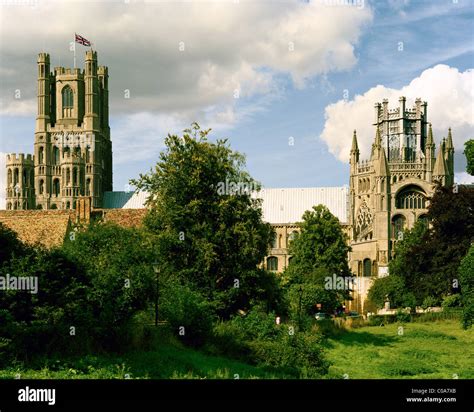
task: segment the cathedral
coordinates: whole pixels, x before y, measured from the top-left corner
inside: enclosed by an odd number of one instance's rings
[[[431,125],[428,121],[427,103],[418,98],[412,108],[406,107],[406,97],[400,97],[397,108],[390,108],[387,100],[375,104],[374,131],[375,136],[369,160],[360,159],[356,130],[351,140],[349,185],[343,187],[283,188],[265,189],[251,196],[262,198],[263,218],[274,227],[276,236],[263,265],[269,270],[280,273],[290,264],[289,245],[304,212],[319,204],[325,205],[339,220],[352,250],[348,256],[350,268],[357,280],[350,307],[360,312],[366,312],[366,296],[374,278],[388,276],[388,263],[392,256],[396,242],[403,239],[403,230],[412,228],[417,220],[425,221],[429,202],[437,184],[449,186],[454,184],[454,150],[451,129],[436,149]],[[8,154],[6,163],[7,173],[6,211],[0,211],[0,221],[19,233],[26,241],[48,244],[60,244],[77,222],[89,222],[92,216],[126,226],[140,225],[145,211],[146,193],[112,192],[112,146],[110,134],[108,102],[108,67],[97,65],[97,53],[91,50],[86,52],[84,69],[56,67],[51,73],[49,54],[40,53],[38,59],[38,103],[34,142],[34,154]],[[52,224],[58,224],[58,230],[52,230]]]
[[[77,199],[83,195],[91,198],[92,207],[102,207],[104,191],[112,191],[112,149],[110,135],[108,104],[108,67],[97,65],[97,52],[91,50],[86,52],[84,69],[57,67],[51,73],[49,53],[39,53],[37,64],[37,112],[34,142],[34,154],[7,154],[7,187],[6,200],[7,210],[47,209],[75,209]]]

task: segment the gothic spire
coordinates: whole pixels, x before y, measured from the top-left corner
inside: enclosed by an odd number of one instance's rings
[[[444,147],[444,140],[439,149],[435,164],[433,171],[433,176],[435,176],[442,177],[447,176],[447,167],[444,156],[443,157]]]
[[[433,134],[432,127],[431,123],[429,123],[429,128],[428,135],[427,139],[426,146],[433,146],[434,144]]]
[[[351,153],[359,152],[357,139],[356,130],[354,130],[353,135],[351,151]]]

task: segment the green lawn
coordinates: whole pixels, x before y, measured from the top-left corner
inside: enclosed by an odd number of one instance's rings
[[[455,319],[434,322],[398,324],[389,324],[383,327],[365,327],[351,330],[325,342],[327,359],[332,363],[327,378],[372,379],[370,378],[392,379],[403,378],[407,379],[432,378],[452,379],[456,376],[461,379],[474,378],[474,330],[463,331]],[[152,351],[130,352],[120,356],[90,356],[68,360],[49,360],[41,362],[34,368],[25,370],[19,365],[13,365],[7,369],[0,370],[0,378],[15,378],[18,373],[24,379],[44,379],[48,378],[67,379],[96,379],[153,378],[157,379],[180,378],[232,379],[275,378],[288,378],[281,371],[260,368],[226,358],[207,355],[199,351],[184,347],[174,340],[158,340]]]
[[[452,379],[458,377],[459,379],[474,378],[474,330],[466,331],[462,330],[457,320],[446,320],[434,322],[397,324],[390,324],[385,326],[367,327],[352,330],[326,342],[327,356],[331,364],[329,378],[370,379],[376,378],[385,379],[415,379],[419,378],[430,379],[438,378],[443,379]],[[399,333],[399,327],[404,327]]]

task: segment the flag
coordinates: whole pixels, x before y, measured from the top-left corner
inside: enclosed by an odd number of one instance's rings
[[[86,46],[90,47],[91,46],[91,42],[83,37],[77,34],[75,34],[75,42],[83,45]]]

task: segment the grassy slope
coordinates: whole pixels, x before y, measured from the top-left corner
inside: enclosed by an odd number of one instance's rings
[[[400,324],[392,324],[381,327],[366,327],[352,330],[326,342],[327,356],[332,364],[328,378],[342,378],[346,373],[350,379],[382,378],[439,378],[452,379],[455,373],[459,378],[474,378],[474,331],[462,331],[457,320],[425,323],[410,323],[403,325],[403,335],[398,335]],[[240,379],[251,378],[283,378],[283,374],[221,357],[207,355],[201,352],[184,347],[172,339],[156,343],[153,351],[130,352],[121,356],[89,356],[76,360],[43,362],[38,368],[25,370],[18,366],[0,370],[0,378],[14,378],[18,372],[22,377],[35,379],[48,378],[68,379],[72,378],[123,379],[127,374],[132,378],[206,378],[213,379],[227,378],[234,379],[237,373]]]
[[[474,330],[465,331],[461,329],[458,321],[452,320],[447,320],[439,322],[392,324],[381,327],[365,327],[351,331],[328,341],[326,345],[328,358],[332,364],[329,377],[340,378],[347,374],[349,379],[388,378],[392,379],[411,378],[429,378],[454,379],[457,375],[458,379],[474,378]],[[399,334],[399,326],[403,327],[403,334]]]

